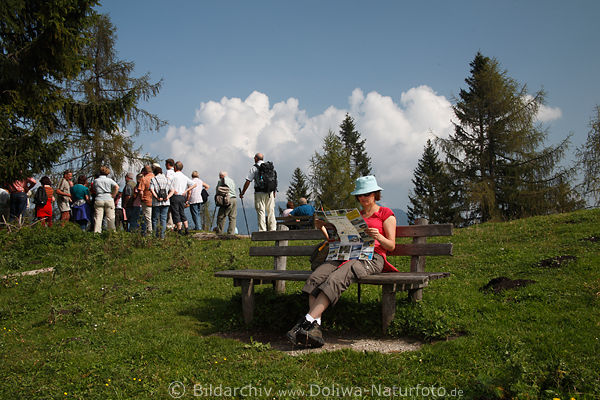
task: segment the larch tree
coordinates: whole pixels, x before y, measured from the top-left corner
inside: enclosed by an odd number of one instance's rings
[[[552,212],[553,206],[562,199],[555,198],[565,192],[554,190],[557,185],[567,182],[568,171],[560,170],[558,164],[568,146],[568,138],[555,146],[543,147],[546,136],[546,132],[536,119],[539,108],[544,103],[544,94],[541,90],[532,96],[527,93],[527,88],[508,76],[506,71],[501,71],[498,61],[477,53],[471,64],[470,76],[466,79],[467,89],[461,89],[453,109],[457,120],[454,124],[454,132],[448,139],[437,139],[446,156],[446,163],[453,180],[464,189],[462,199],[464,214],[468,223],[510,219]]]
[[[586,142],[577,150],[577,157],[583,172],[582,193],[585,197],[589,198],[596,207],[600,206],[600,106],[596,106],[594,116],[590,122],[590,130],[588,134]]]
[[[77,78],[66,85],[76,102],[68,117],[76,123],[76,128],[71,131],[68,137],[68,151],[62,159],[62,164],[70,167],[78,174],[92,175],[103,165],[108,165],[117,176],[122,175],[124,166],[141,166],[142,162],[151,160],[150,156],[142,154],[141,148],[135,147],[134,138],[142,130],[155,131],[165,124],[158,116],[140,108],[139,103],[158,95],[162,82],[151,83],[149,73],[137,78],[132,76],[135,66],[133,62],[122,61],[117,58],[115,47],[116,36],[115,28],[106,15],[95,15],[88,31],[89,41],[82,51],[88,62]]]

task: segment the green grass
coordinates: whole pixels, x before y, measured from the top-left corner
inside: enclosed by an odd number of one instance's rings
[[[387,335],[417,337],[427,343],[419,351],[394,354],[360,353],[348,350],[292,357],[257,341],[247,344],[213,335],[218,332],[245,331],[282,335],[307,308],[298,283],[288,282],[286,295],[277,295],[268,286],[257,287],[255,320],[248,329],[241,322],[240,293],[230,280],[213,278],[215,270],[251,267],[270,268],[272,260],[248,256],[249,240],[197,241],[191,238],[170,236],[165,242],[122,233],[97,236],[80,232],[75,226],[49,229],[27,228],[15,233],[0,232],[0,275],[53,266],[56,273],[0,280],[0,399],[121,399],[172,398],[167,390],[172,381],[180,381],[187,389],[183,398],[311,398],[336,397],[351,392],[346,398],[394,398],[411,392],[413,398],[426,397],[422,387],[462,391],[463,398],[583,399],[600,398],[600,243],[584,239],[600,235],[600,209],[500,223],[490,223],[454,231],[454,257],[428,258],[427,271],[450,271],[452,277],[435,281],[424,291],[424,301],[412,305],[399,295],[397,313]],[[375,337],[380,337],[379,287],[362,287],[362,302],[358,305],[356,287],[350,288],[335,307],[325,312],[324,327],[331,332],[353,331]],[[479,290],[494,277],[536,280],[532,285],[495,294]],[[539,260],[568,254],[578,258],[560,268],[541,268]],[[288,259],[289,268],[307,268],[302,259]],[[407,271],[408,259],[396,258],[391,263]]]

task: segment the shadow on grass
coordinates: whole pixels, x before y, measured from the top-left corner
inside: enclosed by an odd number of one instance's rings
[[[397,337],[381,334],[381,314],[379,301],[358,303],[354,296],[343,297],[336,305],[328,309],[323,317],[323,334],[327,345],[320,349],[305,349],[290,344],[284,335],[307,310],[308,298],[303,294],[278,294],[271,288],[260,288],[255,294],[255,309],[253,321],[247,325],[243,322],[241,310],[241,295],[238,293],[227,299],[216,297],[201,299],[196,306],[180,311],[180,315],[192,317],[199,321],[197,332],[203,336],[215,336],[239,341],[249,348],[262,350],[275,349],[290,355],[298,355],[310,352],[331,351],[343,349],[351,349],[357,351],[373,351],[385,353],[417,350],[423,344],[416,337]]]
[[[247,326],[242,319],[241,295],[237,293],[228,299],[213,297],[201,299],[195,307],[183,310],[178,314],[192,317],[201,322],[198,333],[204,335],[220,332],[232,332],[270,333],[281,335],[291,328],[299,318],[303,316],[308,310],[308,295],[295,293],[287,294],[278,294],[271,288],[260,288],[255,293],[254,319]],[[324,330],[337,333],[352,331],[360,334],[374,336],[381,336],[381,313],[379,301],[357,303],[356,299],[350,297],[346,298],[342,297],[337,304],[326,311],[323,317],[323,324]]]

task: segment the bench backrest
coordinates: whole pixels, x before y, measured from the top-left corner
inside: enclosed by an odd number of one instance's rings
[[[276,221],[278,225],[284,225],[291,229],[314,229],[314,216],[289,216],[287,217],[276,217]]]
[[[396,226],[396,237],[400,238],[413,237],[413,243],[397,244],[394,250],[387,255],[395,256],[431,256],[452,255],[452,243],[426,243],[426,237],[443,236],[452,236],[453,224],[433,224],[431,225],[422,225]],[[312,254],[316,245],[297,245],[289,246],[287,241],[306,240],[323,240],[323,236],[320,230],[312,229],[308,230],[285,230],[261,232],[253,232],[251,238],[254,241],[275,241],[275,246],[259,246],[250,248],[250,256],[272,256],[276,257],[285,256],[308,256]]]

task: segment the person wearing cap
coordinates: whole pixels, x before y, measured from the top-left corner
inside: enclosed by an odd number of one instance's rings
[[[372,260],[327,261],[316,268],[306,282],[302,291],[309,295],[309,311],[286,335],[289,341],[295,345],[302,345],[308,347],[322,347],[324,342],[321,330],[321,316],[326,309],[337,302],[340,296],[352,283],[365,276],[382,272],[398,272],[387,260],[386,255],[395,248],[396,226],[396,219],[392,210],[377,204],[381,197],[382,188],[378,186],[375,176],[365,176],[357,179],[355,189],[351,194],[355,196],[362,208],[360,212],[368,227],[365,232],[375,240],[374,256]],[[315,220],[315,226],[322,231],[327,239],[327,233],[322,220]]]

